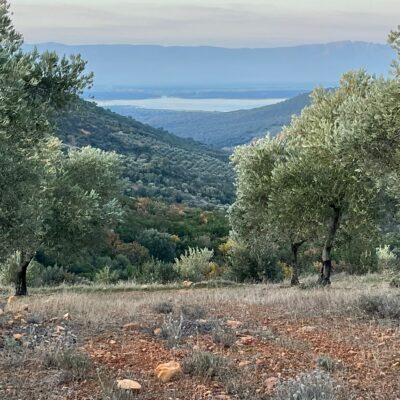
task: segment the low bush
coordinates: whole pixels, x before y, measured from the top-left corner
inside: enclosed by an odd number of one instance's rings
[[[166,302],[162,302],[157,304],[154,306],[154,311],[160,314],[168,314],[172,313],[173,309],[173,304]]]
[[[29,287],[50,286],[56,286],[65,283],[72,284],[77,282],[77,276],[74,274],[67,271],[62,267],[57,265],[45,267],[36,260],[32,260],[27,271],[27,283]],[[0,267],[0,284],[7,286],[14,286],[16,282],[18,270],[21,263],[21,254],[18,250],[7,260]]]
[[[371,316],[379,318],[396,319],[400,319],[400,296],[380,295],[363,295],[358,301],[358,306],[362,311]]]
[[[117,282],[118,280],[118,274],[116,271],[112,271],[110,267],[109,266],[105,266],[105,267],[98,271],[95,275],[94,279],[96,283],[108,285],[106,284],[112,284]]]
[[[211,271],[211,260],[215,252],[206,248],[201,249],[197,248],[190,248],[183,253],[178,260],[178,258],[175,259],[175,266],[176,270],[180,276],[184,279],[196,282],[203,280],[208,278]]]
[[[151,258],[139,267],[132,270],[132,277],[137,281],[141,283],[163,283],[161,284],[172,282],[178,279],[178,276],[171,263],[166,263],[154,258]]]
[[[326,371],[331,373],[332,372],[334,371],[336,367],[336,363],[334,359],[333,359],[329,356],[325,355],[321,355],[318,359],[318,365]]]
[[[171,314],[164,322],[161,327],[161,337],[167,341],[167,345],[172,348],[177,347],[180,343],[182,339],[183,331],[183,326],[184,320],[182,314],[180,319],[174,319]]]
[[[390,286],[396,288],[400,288],[400,276],[396,276],[392,278],[390,282]]]
[[[208,379],[216,378],[224,380],[232,375],[233,367],[227,359],[220,355],[209,352],[198,351],[193,353],[184,359],[182,364],[183,370],[186,373],[193,376],[199,376]]]
[[[212,334],[212,338],[214,342],[221,345],[225,348],[229,348],[229,347],[233,346],[237,339],[235,334],[231,331],[225,329],[221,327],[220,327],[216,329],[215,329]]]
[[[181,314],[186,318],[192,320],[197,320],[202,319],[206,316],[207,312],[205,308],[203,306],[196,304],[183,304],[181,307]]]
[[[91,360],[84,354],[70,349],[63,351],[59,351],[52,349],[45,352],[42,356],[42,363],[45,368],[53,368],[63,370],[65,374],[63,379],[70,381],[82,381],[86,379],[93,366]]]
[[[316,371],[315,372],[307,373],[300,375],[296,378],[278,384],[276,388],[274,400],[337,400],[341,387],[335,384],[327,373]]]

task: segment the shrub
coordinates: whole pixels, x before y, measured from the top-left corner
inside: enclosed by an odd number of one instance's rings
[[[376,253],[378,261],[379,270],[382,271],[387,271],[391,272],[395,270],[398,264],[398,262],[396,254],[392,251],[391,250],[389,245],[383,245],[385,246],[381,246],[376,249]]]
[[[229,267],[227,275],[229,279],[241,282],[259,282],[264,280],[277,281],[282,279],[282,273],[278,265],[276,256],[270,251],[258,248],[253,251],[242,245],[239,245],[233,248],[228,255]]]
[[[166,263],[159,260],[153,258],[142,265],[142,275],[146,280],[148,282],[167,283],[176,280],[177,276],[171,263]]]
[[[314,371],[316,372],[307,373],[300,375],[297,378],[286,381],[277,385],[275,393],[275,400],[334,400],[338,398],[339,386],[335,385],[328,374],[324,372]]]
[[[132,267],[130,273],[130,277],[142,283],[166,283],[171,282],[177,279],[178,276],[171,263],[165,263],[157,259],[152,258],[145,263],[137,267]]]
[[[333,360],[330,356],[322,355],[318,358],[318,365],[326,371],[329,372],[333,372],[336,367],[336,363],[334,359]]]
[[[168,314],[172,313],[173,309],[173,305],[170,303],[165,302],[161,302],[154,306],[154,311],[160,314]]]
[[[169,233],[164,233],[159,231],[155,229],[148,229],[141,232],[137,240],[141,245],[148,249],[149,252],[152,257],[169,262],[173,261],[176,254],[176,242]]]
[[[379,318],[400,319],[400,297],[396,296],[380,295],[363,295],[358,301],[358,305],[361,310],[367,314]]]
[[[212,338],[214,342],[221,345],[225,348],[229,348],[229,347],[233,346],[236,341],[236,335],[232,332],[219,327],[219,328],[215,329],[212,334]]]
[[[232,373],[232,366],[227,359],[222,356],[210,352],[196,351],[189,356],[184,359],[182,364],[183,370],[186,373],[193,376],[199,376],[207,379],[216,378],[226,380]]]
[[[207,278],[211,270],[210,262],[215,252],[206,248],[202,249],[196,248],[190,248],[184,252],[186,253],[175,259],[175,267],[180,276],[185,279],[196,282]]]
[[[92,368],[92,363],[90,359],[85,354],[78,352],[74,351],[70,349],[63,351],[56,351],[51,351],[47,351],[43,354],[42,358],[42,362],[45,368],[54,368],[62,370],[66,373],[65,378],[71,381],[82,381],[86,379],[89,372]]]
[[[395,276],[390,282],[390,286],[396,288],[400,288],[400,276]]]
[[[70,283],[68,284],[76,283],[77,279],[76,275],[65,270],[63,267],[55,265],[56,266],[50,266],[45,268],[43,267],[40,273],[39,280],[41,285],[51,286],[55,286],[64,283]],[[34,266],[30,265],[30,269]]]
[[[185,304],[181,306],[181,314],[188,319],[194,320],[203,319],[206,315],[207,313],[205,308],[197,304]]]
[[[67,271],[62,267],[57,265],[53,266],[45,267],[36,260],[32,260],[27,271],[27,284],[32,287],[47,286],[55,286],[64,283],[74,283],[78,280],[76,275]],[[21,262],[21,253],[17,250],[0,268],[0,283],[5,286],[15,285],[19,266]]]
[[[5,286],[15,285],[17,278],[17,274],[19,266],[21,262],[21,251],[17,251],[9,257],[0,267],[0,283]]]
[[[181,341],[183,333],[183,317],[181,314],[180,320],[175,320],[171,315],[166,319],[161,327],[161,337],[166,340],[169,347],[174,347],[178,346]]]
[[[98,271],[95,275],[94,279],[96,283],[103,284],[111,284],[116,283],[118,279],[118,275],[115,271],[111,271],[111,269],[109,266],[105,266],[105,267]]]

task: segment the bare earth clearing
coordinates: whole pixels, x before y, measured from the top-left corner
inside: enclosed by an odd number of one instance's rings
[[[392,288],[378,276],[369,276],[361,278],[336,279],[330,289],[314,289],[286,288],[281,285],[263,285],[213,289],[195,289],[152,292],[98,293],[76,293],[66,290],[51,295],[37,294],[8,304],[5,293],[0,300],[0,350],[0,399],[8,400],[109,399],[274,399],[280,383],[306,372],[328,371],[334,383],[342,387],[339,399],[400,399],[400,337],[399,318],[381,318],[364,312],[359,306],[362,296],[381,295],[397,299],[400,295],[399,289]],[[201,372],[201,362],[197,361],[198,370],[187,367],[187,357],[202,351],[225,357],[214,369]],[[179,361],[183,366],[184,373],[167,383],[160,382],[154,374],[155,366],[170,361]],[[134,393],[117,390],[115,380],[124,378],[136,380],[143,386],[140,391]]]

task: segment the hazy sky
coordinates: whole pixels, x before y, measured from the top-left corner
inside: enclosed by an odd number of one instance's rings
[[[173,45],[212,45],[232,47],[261,47],[347,40],[357,40],[377,42],[385,42],[388,31],[400,24],[400,0],[143,0],[11,0],[15,23],[18,29],[24,34],[26,41],[32,43],[54,41],[73,44],[102,43],[156,44]]]

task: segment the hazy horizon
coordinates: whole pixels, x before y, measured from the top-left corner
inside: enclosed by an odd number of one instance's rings
[[[18,30],[23,33],[26,41],[30,43],[41,43],[54,42],[72,45],[91,44],[114,44],[184,46],[206,46],[236,48],[256,48],[287,47],[310,44],[349,41],[360,41],[384,44],[390,30],[396,28],[400,11],[399,0],[353,0],[349,2],[345,0],[326,1],[322,3],[318,0],[287,0],[283,2],[275,0],[193,0],[189,1],[177,0],[88,0],[84,1],[74,0],[11,0],[11,8],[14,13],[13,19]]]
[[[111,43],[68,43],[53,41],[33,42],[25,41],[25,45],[47,45],[52,44],[71,47],[88,46],[127,46],[166,47],[164,48],[173,47],[185,47],[198,48],[205,47],[237,50],[244,49],[254,50],[263,49],[288,48],[292,48],[323,45],[331,45],[345,43],[364,43],[374,45],[390,46],[385,42],[378,42],[358,40],[338,40],[340,41],[322,42],[317,42],[319,41],[305,43],[296,45],[284,45],[257,47],[247,47],[243,46],[239,47],[222,46],[212,45],[188,45],[178,44],[174,45],[151,43],[143,43],[139,44],[131,43],[117,43],[119,42]]]

